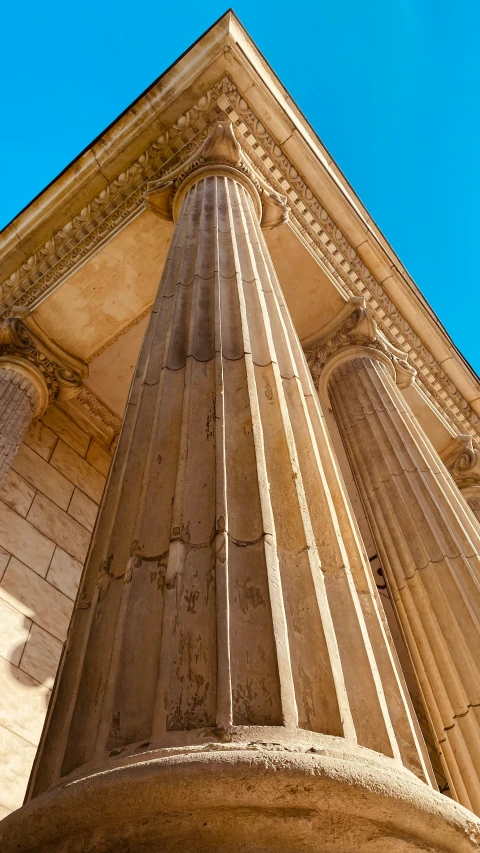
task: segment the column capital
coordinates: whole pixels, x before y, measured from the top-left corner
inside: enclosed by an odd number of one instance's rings
[[[458,486],[466,498],[480,496],[480,451],[474,447],[472,437],[468,434],[459,434],[455,440],[455,446],[442,460],[449,470]]]
[[[62,349],[44,333],[31,314],[18,309],[10,317],[0,321],[0,367],[1,371],[10,370],[30,381],[34,403],[34,419],[39,417],[53,399],[67,400],[77,395],[82,387],[82,380],[89,373],[87,365]]]
[[[220,176],[231,177],[245,186],[253,200],[258,218],[263,229],[271,229],[287,221],[289,214],[286,197],[273,190],[256,169],[237,139],[235,135],[233,124],[229,121],[217,121],[211,128],[207,136],[186,160],[158,180],[147,183],[147,190],[144,195],[146,206],[163,219],[177,221],[182,201],[188,191],[194,183],[209,176]]]
[[[322,336],[305,348],[305,353],[313,378],[321,396],[326,398],[328,381],[332,371],[342,363],[363,356],[374,357],[386,365],[399,388],[405,388],[412,384],[416,375],[416,369],[409,363],[407,354],[393,346],[379,329],[366,302],[363,297],[352,297],[326,327]]]

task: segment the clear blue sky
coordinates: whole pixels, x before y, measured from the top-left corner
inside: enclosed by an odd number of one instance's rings
[[[467,359],[480,373],[478,255],[480,168],[479,84],[480,80],[480,0],[313,0],[295,3],[237,0],[234,10],[319,135]],[[180,0],[176,2],[85,0],[79,3],[6,1],[0,19],[3,43],[0,58],[2,100],[0,228],[4,226],[164,70],[227,9],[226,2]]]

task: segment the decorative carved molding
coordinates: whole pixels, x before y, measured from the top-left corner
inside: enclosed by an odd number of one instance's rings
[[[130,167],[121,174],[71,221],[61,229],[4,282],[1,292],[7,314],[11,305],[32,305],[70,274],[143,209],[143,194],[148,181],[160,179],[176,162],[184,162],[206,135],[208,124],[226,116],[233,122],[238,137],[243,137],[242,144],[257,169],[273,190],[287,196],[292,220],[300,229],[311,247],[347,296],[363,296],[368,302],[385,339],[398,348],[408,347],[409,359],[417,371],[417,379],[431,399],[459,432],[469,431],[477,442],[480,438],[480,419],[377,281],[338,226],[271,136],[228,76],[224,76],[143,153]]]
[[[100,444],[110,451],[114,448],[120,432],[122,422],[87,386],[83,385],[78,395],[65,401],[57,401],[57,406]]]
[[[59,406],[76,419],[80,418],[87,432],[109,448],[114,444],[121,428],[121,420],[109,410],[83,382],[88,373],[88,366],[63,350],[46,336],[33,317],[26,312],[16,310],[19,315],[0,321],[0,370],[2,374],[12,369],[32,385],[32,396],[35,400],[34,418],[39,418],[49,404],[55,401]]]
[[[100,401],[98,397],[84,385],[83,385],[76,399],[78,403],[89,411],[90,415],[97,419],[106,427],[110,428],[114,434],[118,434],[121,427],[121,420],[115,415],[111,411],[105,404]]]
[[[480,451],[474,447],[471,435],[461,434],[456,439],[457,447],[443,460],[447,466],[455,481],[460,489],[476,492],[478,488],[478,495],[480,498]]]
[[[41,377],[41,384],[45,386],[43,398],[36,408],[35,417],[39,417],[42,412],[52,400],[66,400],[77,395],[82,387],[82,380],[88,371],[87,366],[67,353],[62,351],[57,345],[47,339],[32,317],[26,314],[22,317],[14,316],[0,321],[0,359],[3,364],[17,365],[20,371],[27,370],[32,377],[36,375]]]
[[[311,346],[305,348],[305,355],[314,381],[320,392],[325,391],[329,374],[340,361],[348,360],[358,355],[365,355],[376,353],[389,367],[399,388],[405,388],[413,382],[417,374],[415,368],[408,362],[408,358],[403,351],[393,346],[380,331],[364,297],[352,297],[339,313],[324,336]]]
[[[220,121],[213,124],[208,135],[193,152],[189,158],[158,181],[148,183],[145,198],[146,206],[162,218],[176,221],[182,201],[194,181],[212,174],[232,176],[244,183],[252,198],[263,229],[271,229],[288,220],[289,212],[285,196],[272,190],[255,168],[238,141],[231,122]]]

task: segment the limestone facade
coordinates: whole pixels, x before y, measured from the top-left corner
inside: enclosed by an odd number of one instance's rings
[[[41,732],[72,610],[111,459],[111,454],[54,404],[30,427],[0,488],[0,664],[2,668],[0,699],[0,763],[2,767],[0,786],[0,803],[3,816],[21,805]]]
[[[1,761],[5,767],[0,799],[4,815],[20,806],[37,745],[26,805],[0,824],[2,850],[101,851],[257,849],[342,852],[474,851],[480,842],[478,687],[480,386],[319,141],[232,13],[228,13],[5,232],[0,337],[0,462],[4,470],[0,494]],[[40,733],[62,649],[67,639],[42,737]]]

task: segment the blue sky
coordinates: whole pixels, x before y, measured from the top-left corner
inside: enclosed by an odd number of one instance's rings
[[[480,2],[473,0],[344,0],[291,3],[238,0],[234,10],[321,138],[467,359],[480,373],[478,270],[476,262],[479,229],[480,153],[479,86],[480,82]],[[2,102],[0,228],[5,225],[166,68],[228,8],[224,2],[182,0],[176,3],[83,0],[75,4],[46,0],[42,3],[19,1],[5,5],[0,20],[3,42],[0,57],[1,98]]]

